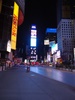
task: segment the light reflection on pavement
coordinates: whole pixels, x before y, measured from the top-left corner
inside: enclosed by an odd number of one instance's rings
[[[58,81],[62,82],[75,87],[75,73],[66,71],[58,70],[53,68],[47,67],[41,67],[35,66],[33,67],[34,66],[30,67],[30,70],[37,73],[45,76],[49,78],[51,78]]]

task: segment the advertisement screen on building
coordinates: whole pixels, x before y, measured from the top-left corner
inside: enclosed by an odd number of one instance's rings
[[[11,52],[11,43],[10,39],[7,43],[7,51],[10,52]]]
[[[25,0],[14,0],[19,6],[23,13],[24,15],[25,5]]]
[[[31,32],[30,45],[30,46],[35,47],[36,47],[36,42],[37,38],[36,40],[37,31],[32,29]]]
[[[58,49],[58,44],[54,44],[51,49],[52,54],[54,54]]]
[[[51,41],[49,44],[49,47],[52,47],[55,43],[55,41]]]
[[[47,28],[46,31],[46,33],[56,33],[57,32],[56,28]]]
[[[49,45],[49,39],[45,40],[44,41],[44,45]]]
[[[12,24],[11,37],[11,49],[16,50],[16,46],[17,34],[18,21],[18,17],[19,7],[16,2],[14,2],[14,6],[13,15]]]
[[[31,38],[31,46],[37,47],[36,46],[36,38]]]

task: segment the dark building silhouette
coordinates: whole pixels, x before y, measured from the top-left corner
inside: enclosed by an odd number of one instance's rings
[[[75,19],[75,0],[57,0],[57,25],[59,23],[61,19]]]
[[[11,48],[11,39],[12,29],[13,26],[14,28],[13,30],[13,34],[15,30],[16,33],[15,33],[16,35],[18,31],[17,30],[19,25],[23,25],[22,24],[24,20],[24,15],[25,11],[24,13],[25,5],[25,1],[23,0],[0,0],[0,58],[7,58],[9,53],[11,53],[11,52],[16,50],[16,46],[15,49]],[[18,8],[19,12],[18,10],[18,16],[16,17],[15,18],[13,14],[14,8],[14,3],[18,6],[19,10]],[[10,44],[10,47],[8,47],[12,50],[10,51],[8,51],[7,48],[7,42],[9,46]],[[14,25],[12,26],[12,23],[14,23]],[[15,29],[16,27],[16,32]],[[8,43],[9,41],[10,43]]]

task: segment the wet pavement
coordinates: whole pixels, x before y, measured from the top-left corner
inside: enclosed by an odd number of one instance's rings
[[[55,69],[51,67],[44,67],[32,66],[31,69],[31,71],[35,72],[44,76],[49,77],[47,78],[52,78],[53,79],[64,83],[75,87],[75,72],[73,72],[62,70]]]
[[[49,78],[45,76],[41,75],[31,71],[32,69],[30,66],[30,70],[28,73],[26,67],[24,66],[15,66],[5,71],[1,71],[0,74],[0,100],[75,100],[75,87],[73,87],[69,85],[63,83],[55,80],[51,78]],[[40,68],[40,72],[45,73],[46,73],[45,68],[41,69],[41,66]],[[47,69],[48,71],[50,70],[48,69]],[[41,71],[43,70],[43,72]],[[38,70],[39,72],[39,69]],[[47,75],[48,77],[48,74]]]

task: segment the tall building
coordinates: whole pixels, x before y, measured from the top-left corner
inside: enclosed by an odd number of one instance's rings
[[[59,24],[60,20],[63,19],[74,19],[75,17],[75,0],[57,0],[57,24]]]
[[[62,58],[65,60],[73,60],[74,59],[74,55],[75,41],[75,1],[73,0],[58,0],[57,7],[57,38],[58,48],[61,52]]]
[[[45,39],[44,39],[44,62],[46,59],[48,60],[47,58],[50,58],[51,57],[51,44],[54,44],[57,43],[57,29],[56,28],[48,28],[46,29]],[[49,60],[49,61],[51,61]],[[47,56],[48,56],[48,57]]]
[[[75,20],[69,19],[62,19],[59,24],[58,27],[57,31],[58,29],[57,37],[58,44],[58,48],[61,52],[64,58],[64,59],[68,60],[72,60],[73,58],[73,51],[75,47]]]
[[[46,30],[46,34],[45,38],[49,39],[49,42],[53,41],[57,42],[57,29],[55,28],[47,28]]]
[[[11,53],[11,52],[16,50],[17,33],[18,27],[18,26],[22,24],[24,20],[24,16],[25,2],[24,0],[0,0],[0,56],[1,54],[0,58],[7,58],[9,53]]]
[[[32,25],[31,27],[31,31],[30,42],[30,61],[32,62],[36,62],[37,60],[37,55],[36,51],[37,43],[37,32],[36,25]]]

